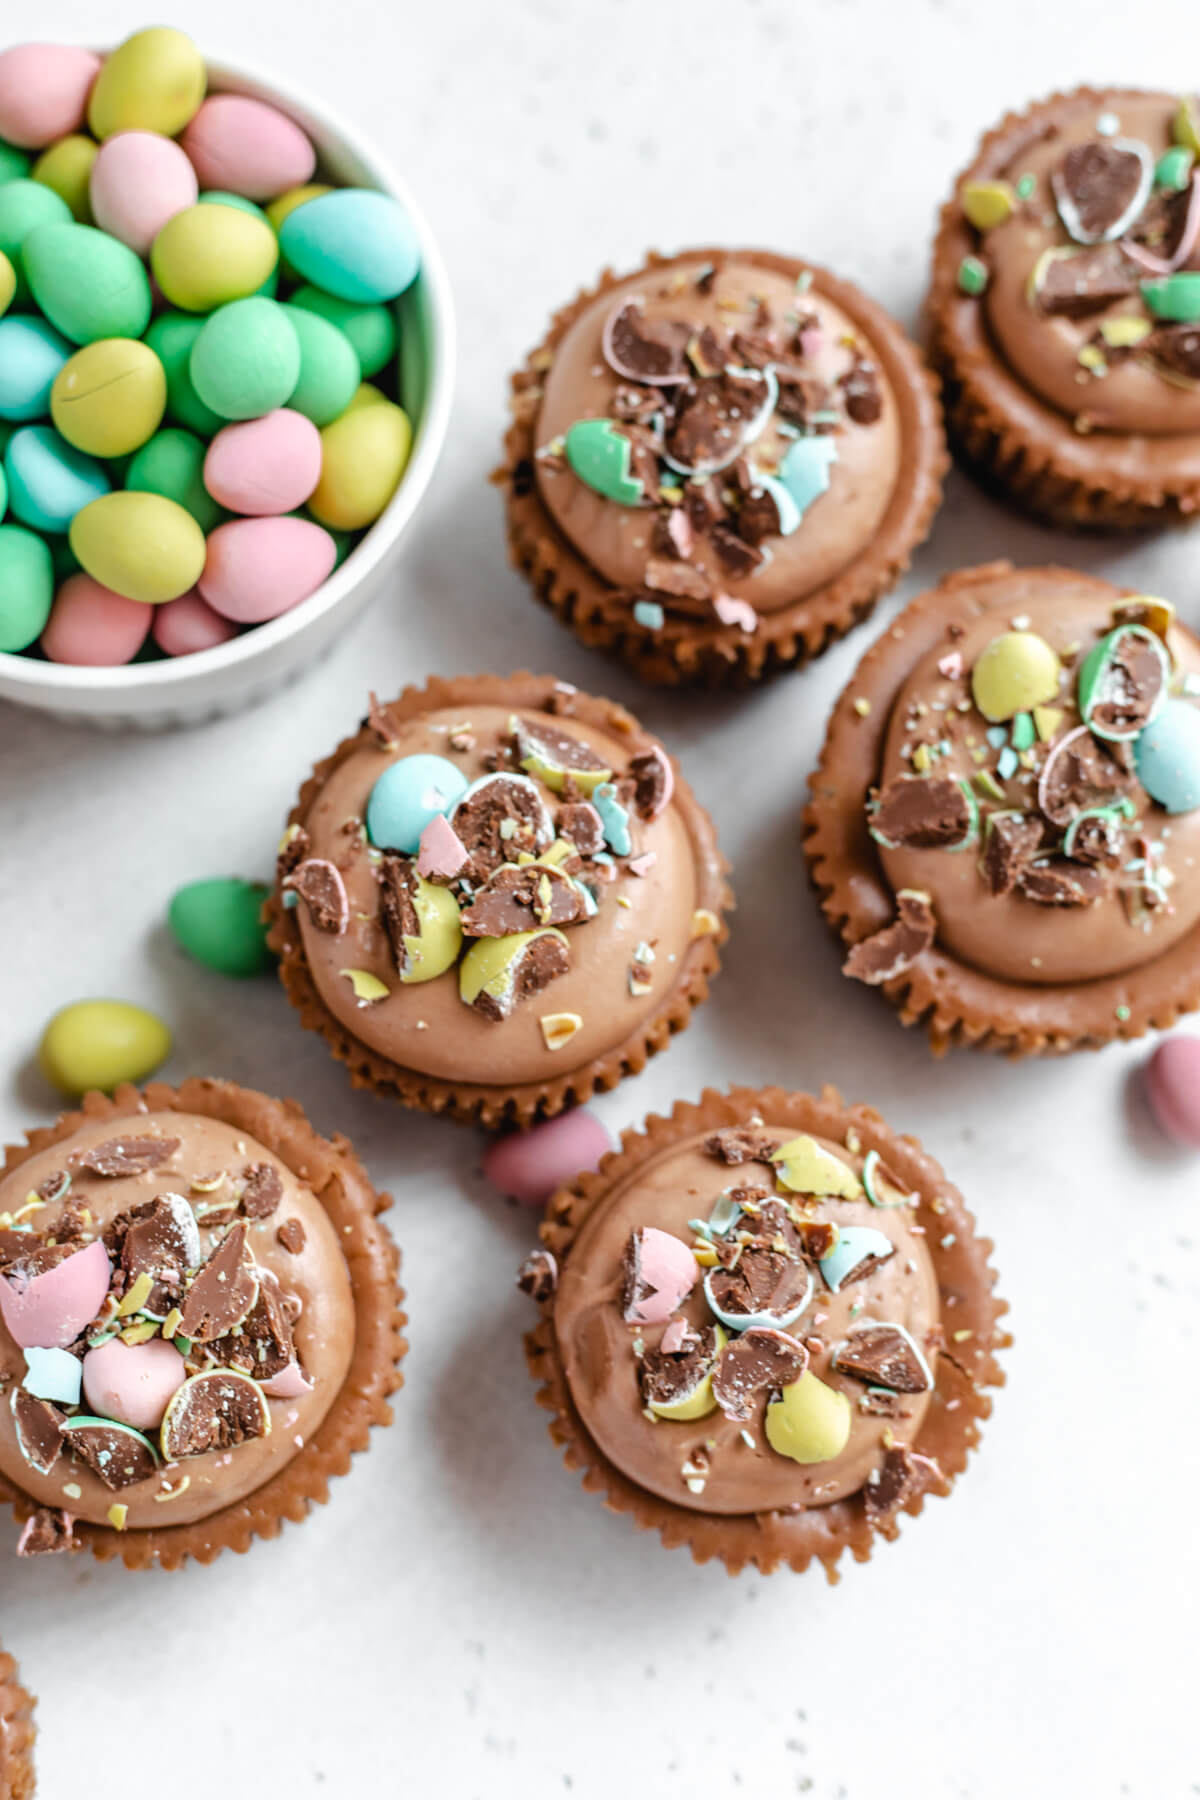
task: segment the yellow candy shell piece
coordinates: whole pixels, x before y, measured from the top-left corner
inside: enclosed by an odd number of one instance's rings
[[[810,1195],[831,1196],[854,1199],[862,1196],[861,1184],[851,1168],[808,1135],[801,1135],[783,1144],[772,1156],[778,1180],[791,1191]]]
[[[391,991],[384,982],[370,971],[354,968],[346,968],[339,972],[350,981],[356,1000],[363,1004],[373,1003],[388,997]]]
[[[1180,101],[1172,123],[1172,134],[1174,142],[1200,154],[1200,122],[1194,102],[1190,98],[1184,97]]]
[[[309,511],[322,524],[337,530],[358,530],[370,525],[384,511],[398,487],[408,461],[412,442],[412,427],[403,409],[382,399],[378,403],[351,405],[347,412],[322,430],[322,468],[319,483],[307,502]]]
[[[648,1402],[649,1410],[659,1418],[678,1422],[695,1420],[706,1416],[716,1409],[717,1403],[712,1391],[712,1375],[717,1361],[728,1340],[726,1332],[718,1323],[715,1327],[716,1348],[713,1357],[701,1379],[690,1393],[673,1402]]]
[[[406,965],[400,976],[402,983],[415,984],[434,979],[446,972],[456,962],[462,943],[459,903],[449,889],[427,881],[418,874],[413,902],[419,925],[419,935],[405,937]]]
[[[513,976],[513,969],[526,947],[539,937],[552,936],[566,943],[563,933],[552,927],[544,929],[476,940],[463,958],[459,973],[460,997],[469,1006],[485,991],[499,1001],[506,995]]]
[[[205,65],[197,46],[184,32],[168,27],[154,27],[133,33],[105,60],[92,88],[88,106],[88,122],[93,135],[102,140],[124,130],[146,130],[174,138],[200,109],[208,82]]]
[[[1061,669],[1057,655],[1046,641],[1035,633],[1014,629],[992,640],[976,661],[971,676],[972,694],[976,705],[985,718],[994,723],[1005,722],[1021,712],[1051,703],[1058,693]]]
[[[974,227],[982,232],[991,230],[1012,216],[1016,208],[1016,195],[1010,184],[1004,181],[982,181],[965,184],[961,194],[961,202],[965,216]]]
[[[16,290],[16,272],[10,259],[0,250],[0,317],[4,314],[14,298]]]
[[[778,1453],[804,1465],[827,1462],[838,1456],[847,1444],[851,1431],[852,1409],[846,1395],[824,1383],[809,1370],[799,1380],[783,1389],[779,1400],[766,1408],[765,1429],[769,1445]]]
[[[129,1003],[110,999],[93,999],[70,1004],[51,1017],[39,1044],[38,1065],[49,1082],[67,1098],[75,1098],[94,1088],[108,1093],[124,1082],[142,1082],[165,1061],[171,1049],[171,1035],[166,1025],[151,1012]]]
[[[194,586],[204,568],[206,551],[204,534],[191,514],[178,504],[157,494],[119,490],[91,502],[75,515],[69,531],[70,548],[85,571],[103,585],[128,598],[146,603],[161,603],[177,598]]]
[[[75,448],[99,457],[116,457],[136,451],[154,435],[162,419],[167,397],[166,375],[161,362],[150,346],[133,339],[102,339],[79,350],[60,370],[51,390],[51,413],[55,427]]]

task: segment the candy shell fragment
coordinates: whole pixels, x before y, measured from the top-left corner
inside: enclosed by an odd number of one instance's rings
[[[770,1160],[775,1167],[778,1180],[791,1191],[806,1194],[854,1199],[861,1198],[861,1188],[857,1177],[847,1164],[808,1135],[801,1135],[786,1142],[773,1152]]]
[[[632,1231],[624,1256],[623,1316],[627,1322],[646,1324],[665,1323],[691,1291],[699,1278],[700,1270],[692,1250],[678,1238],[655,1227],[644,1227]]]

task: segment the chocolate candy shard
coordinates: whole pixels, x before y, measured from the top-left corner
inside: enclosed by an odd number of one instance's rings
[[[887,1449],[882,1466],[868,1481],[862,1490],[868,1521],[875,1523],[888,1517],[914,1497],[932,1487],[944,1487],[945,1479],[937,1462],[913,1450],[911,1446],[898,1444]]]
[[[241,1207],[247,1218],[257,1221],[271,1216],[277,1208],[283,1196],[284,1189],[282,1179],[278,1171],[271,1163],[259,1163],[247,1165],[242,1172]]]
[[[604,849],[603,825],[599,814],[590,802],[573,802],[564,804],[558,809],[557,824],[559,835],[570,842],[581,857],[589,857]]]
[[[876,364],[858,355],[851,369],[838,379],[847,414],[853,423],[866,426],[876,423],[883,414],[883,392]]]
[[[61,1456],[63,1449],[63,1427],[66,1415],[53,1403],[37,1398],[20,1386],[13,1386],[10,1395],[10,1405],[17,1444],[26,1461],[39,1475],[50,1475]]]
[[[28,1520],[22,1530],[15,1552],[20,1557],[74,1552],[82,1547],[74,1535],[74,1517],[62,1509],[52,1508],[39,1508]]]
[[[708,1136],[703,1143],[706,1153],[730,1166],[737,1166],[747,1162],[770,1164],[781,1142],[780,1138],[754,1126],[726,1127]]]
[[[282,1222],[277,1228],[276,1238],[281,1247],[290,1254],[298,1254],[303,1250],[306,1240],[306,1234],[300,1218],[291,1218]]]
[[[1133,224],[1151,192],[1155,164],[1146,146],[1134,140],[1097,140],[1070,147],[1050,179],[1062,224],[1077,242],[1088,245],[1115,240]]]
[[[1099,869],[1073,863],[1065,858],[1054,858],[1025,867],[1019,871],[1016,884],[1019,893],[1038,904],[1066,907],[1086,906],[1105,896],[1110,885]]]
[[[502,937],[535,929],[539,926],[560,926],[573,924],[589,916],[588,906],[580,886],[556,867],[536,862],[520,866],[504,865],[491,876],[461,917],[462,932],[468,937]]]
[[[670,802],[674,788],[674,773],[669,759],[660,746],[654,745],[648,750],[635,754],[630,760],[628,773],[634,785],[634,807],[639,817],[648,823],[662,814]]]
[[[896,1254],[895,1246],[886,1234],[872,1227],[848,1226],[841,1228],[834,1248],[820,1263],[821,1272],[828,1289],[839,1293],[844,1287],[867,1279],[876,1269]]]
[[[729,466],[761,432],[778,398],[778,383],[772,370],[725,368],[721,373],[688,382],[677,392],[673,417],[666,423],[664,459],[670,467],[683,474],[709,476]]]
[[[843,974],[869,985],[880,985],[905,972],[933,945],[936,935],[936,923],[929,895],[913,890],[900,890],[896,896],[898,918],[894,923],[881,929],[853,946],[842,967]]]
[[[391,853],[384,855],[379,868],[382,919],[402,983],[419,983],[436,978],[452,966],[461,950],[462,934],[459,906],[455,895],[447,888],[424,879],[410,859]]]
[[[698,1331],[678,1319],[681,1330],[675,1334],[679,1341],[679,1348],[670,1350],[664,1347],[670,1340],[666,1331],[659,1346],[645,1350],[638,1366],[638,1383],[644,1405],[659,1418],[678,1421],[687,1421],[703,1417],[716,1409],[712,1380],[715,1365],[728,1340],[720,1326],[706,1326]]]
[[[507,1019],[519,1002],[543,990],[550,982],[567,971],[569,960],[567,941],[558,929],[552,927],[495,938],[475,939],[459,966],[460,998],[490,1021]]]
[[[470,785],[450,813],[450,823],[470,857],[469,871],[473,880],[483,880],[505,862],[513,861],[521,853],[537,855],[549,847],[554,837],[553,823],[535,782],[528,775],[500,772],[484,776]]]
[[[630,380],[649,385],[671,385],[683,379],[687,372],[687,347],[693,330],[687,321],[645,317],[644,302],[640,296],[632,296],[617,304],[610,313],[603,328],[602,347],[605,359],[616,373]]]
[[[557,1289],[558,1266],[555,1258],[550,1252],[543,1250],[534,1250],[521,1265],[516,1278],[517,1289],[539,1303],[549,1299]]]
[[[81,1171],[105,1178],[119,1178],[141,1174],[159,1166],[179,1148],[181,1139],[144,1136],[108,1140],[78,1155],[77,1166]]]
[[[279,1281],[272,1272],[262,1269],[258,1296],[243,1325],[208,1345],[208,1353],[218,1362],[252,1376],[256,1381],[265,1382],[288,1366],[294,1358],[293,1332]]]
[[[1036,815],[1008,811],[989,814],[986,824],[981,872],[990,893],[996,896],[1006,895],[1014,889],[1019,871],[1029,863],[1042,846],[1043,823]]]
[[[186,1275],[201,1263],[200,1237],[195,1214],[189,1201],[183,1196],[169,1192],[115,1219],[104,1239],[114,1255],[118,1254],[127,1278],[127,1290],[144,1273],[154,1282],[141,1310],[162,1316],[181,1295]]]
[[[1125,853],[1122,831],[1136,816],[1135,808],[1129,798],[1123,798],[1111,806],[1084,810],[1073,819],[1064,836],[1063,853],[1071,859],[1089,864],[1114,867],[1123,860]]]
[[[312,844],[306,830],[298,824],[292,824],[286,830],[279,844],[276,862],[276,875],[281,884],[307,857]]]
[[[887,848],[962,849],[975,840],[978,832],[978,804],[965,782],[949,777],[899,774],[883,789],[869,813],[869,830],[872,837]]]
[[[538,778],[556,793],[564,793],[569,780],[585,795],[590,795],[596,786],[612,780],[613,772],[584,740],[539,721],[515,717],[510,722],[517,759],[527,773]]]
[[[382,747],[387,750],[393,750],[399,747],[399,741],[392,727],[387,710],[380,704],[375,690],[369,690],[368,698],[369,702],[365,723],[374,731]]]
[[[1200,383],[1200,324],[1181,323],[1158,327],[1143,343],[1141,348],[1167,377],[1187,386]]]
[[[1133,777],[1106,748],[1094,739],[1086,726],[1079,726],[1053,744],[1039,778],[1038,801],[1043,814],[1054,824],[1065,827],[1079,812],[1093,807],[1114,794],[1122,794],[1133,785]]]
[[[1053,249],[1045,252],[1036,265],[1030,280],[1030,300],[1046,315],[1077,319],[1105,310],[1115,302],[1138,292],[1139,269],[1116,243],[1079,251]]]
[[[920,1194],[907,1188],[873,1148],[865,1156],[862,1173],[862,1184],[870,1204],[878,1208],[885,1209],[901,1206],[917,1206],[920,1202]]]
[[[309,858],[299,863],[295,870],[283,879],[283,887],[297,893],[307,906],[311,923],[321,933],[340,936],[345,932],[349,919],[349,901],[341,873],[332,862],[321,858]]]
[[[71,1453],[82,1462],[112,1491],[119,1491],[148,1479],[155,1473],[159,1465],[158,1455],[150,1441],[137,1430],[111,1420],[82,1415],[66,1420],[63,1430],[65,1442]]]
[[[246,1241],[248,1225],[240,1219],[229,1231],[191,1281],[183,1301],[179,1332],[196,1343],[207,1344],[224,1336],[246,1320],[257,1300],[260,1282],[259,1272]]]
[[[1171,659],[1161,639],[1145,626],[1123,623],[1096,644],[1082,663],[1077,686],[1081,717],[1092,732],[1103,740],[1119,740],[1135,738],[1153,719],[1166,701],[1171,672]]]
[[[808,1352],[804,1345],[784,1331],[766,1327],[751,1327],[730,1343],[722,1352],[713,1372],[712,1391],[720,1410],[731,1420],[745,1422],[752,1417],[753,1405],[759,1394],[783,1387],[799,1379],[808,1366]]]
[[[713,591],[711,582],[703,570],[690,564],[652,557],[648,560],[642,577],[644,588],[655,594],[668,596],[673,600],[703,605],[711,601]]]
[[[756,1326],[785,1330],[799,1318],[812,1299],[814,1284],[810,1266],[789,1254],[755,1244],[744,1249],[733,1268],[718,1267],[707,1272],[703,1286],[709,1306],[718,1319],[732,1330],[743,1331]]]
[[[67,1170],[63,1169],[54,1171],[40,1182],[34,1190],[38,1199],[47,1204],[54,1204],[64,1199],[71,1185],[71,1176]]]
[[[273,1424],[267,1399],[256,1382],[236,1370],[223,1369],[201,1373],[184,1382],[169,1404],[161,1426],[160,1443],[163,1457],[170,1462],[216,1449],[229,1450],[249,1440],[269,1435]]]
[[[903,1327],[890,1323],[873,1323],[853,1329],[833,1353],[833,1366],[870,1384],[883,1386],[901,1393],[920,1393],[932,1387],[932,1377],[927,1361],[909,1334]]]

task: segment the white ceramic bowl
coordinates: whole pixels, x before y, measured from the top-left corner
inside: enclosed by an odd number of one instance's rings
[[[132,727],[151,730],[190,724],[249,705],[298,674],[351,625],[380,586],[389,560],[425,493],[445,439],[452,397],[454,362],[454,315],[449,283],[436,243],[408,188],[380,156],[329,110],[291,88],[283,88],[242,66],[209,61],[209,91],[236,92],[269,101],[301,124],[317,146],[322,171],[342,184],[374,187],[392,194],[405,205],[421,240],[422,268],[415,284],[396,302],[400,339],[400,393],[414,428],[413,450],[403,479],[387,509],[319,590],[288,612],[216,648],[187,656],[112,668],[73,667],[0,652],[0,699],[46,711],[62,719],[116,729]]]

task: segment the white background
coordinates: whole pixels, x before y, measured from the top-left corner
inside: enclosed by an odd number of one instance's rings
[[[500,502],[485,480],[498,455],[508,372],[557,306],[606,262],[633,267],[646,247],[746,241],[826,260],[915,325],[936,209],[982,127],[1013,103],[1082,80],[1197,81],[1193,6],[1177,0],[1121,14],[1082,4],[704,0],[448,0],[404,7],[372,0],[208,0],[171,11],[210,51],[309,85],[381,143],[411,180],[441,238],[457,293],[463,350],[450,446],[391,592],[324,668],[255,712],[179,736],[106,739],[9,710],[0,713],[0,1123],[9,1138],[55,1109],[29,1061],[43,1022],[60,1004],[93,993],[143,1000],[173,1023],[172,1075],[219,1073],[300,1099],[320,1127],[348,1132],[397,1203],[389,1218],[405,1253],[413,1342],[395,1423],[305,1526],[205,1570],[135,1576],[85,1560],[0,1564],[0,1631],[40,1695],[42,1793],[58,1800],[100,1784],[194,1800],[231,1795],[451,1800],[812,1794],[822,1800],[1009,1800],[1010,1795],[1165,1800],[1200,1793],[1195,1724],[1197,1237],[1196,1160],[1162,1146],[1137,1086],[1145,1047],[1020,1067],[964,1052],[939,1065],[875,995],[843,982],[805,880],[796,822],[830,703],[877,629],[870,624],[814,669],[744,698],[658,696],[579,647],[533,604],[505,561]],[[531,666],[626,699],[680,754],[732,858],[741,907],[716,997],[681,1042],[597,1108],[618,1129],[714,1081],[836,1083],[925,1139],[993,1234],[1018,1339],[983,1447],[956,1491],[831,1589],[821,1575],[727,1578],[608,1515],[559,1464],[521,1360],[527,1304],[510,1286],[534,1223],[488,1193],[477,1172],[481,1138],[356,1095],[268,980],[236,985],[184,964],[161,923],[173,887],[209,873],[265,874],[298,777],[361,716],[366,690],[480,667]],[[1077,545],[1014,520],[955,477],[929,547],[879,619],[948,568],[996,556],[1067,561],[1170,595],[1198,623],[1196,539]],[[87,41],[145,23],[137,4],[57,0],[20,26]]]

